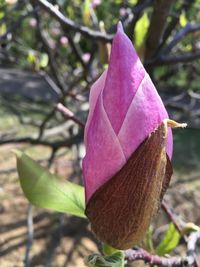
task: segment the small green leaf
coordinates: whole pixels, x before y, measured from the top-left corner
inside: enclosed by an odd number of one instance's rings
[[[191,232],[195,232],[200,230],[200,227],[191,222],[189,222],[185,224],[183,230],[182,228],[181,234],[184,235],[191,233]]]
[[[139,0],[128,0],[128,3],[132,5],[136,5],[138,1]]]
[[[44,53],[42,53],[40,57],[40,67],[45,68],[47,67],[49,61],[48,54]]]
[[[120,250],[114,248],[109,245],[108,245],[104,243],[102,247],[104,255],[110,255],[108,256],[112,255],[117,252],[120,252]]]
[[[82,8],[82,15],[84,24],[88,26],[90,23],[91,13],[91,9],[90,11],[91,7],[91,3],[90,0],[84,0],[84,2]]]
[[[146,234],[144,242],[145,242],[145,247],[146,247],[148,251],[153,252],[154,252],[153,237],[153,228],[150,224],[150,226]]]
[[[156,253],[160,256],[162,256],[169,253],[178,245],[180,238],[181,237],[179,233],[176,229],[173,223],[170,223],[168,229],[165,234],[163,239],[158,246],[156,250]]]
[[[27,57],[27,61],[32,64],[35,63],[36,63],[36,56],[34,52],[35,51],[29,50],[28,53]]]
[[[64,181],[56,176],[50,173],[44,168],[25,154],[19,151],[15,151],[17,158],[17,169],[20,181],[21,186],[25,195],[30,202],[34,205],[38,207],[50,209],[56,211],[67,213],[81,217],[85,217],[84,210],[85,210],[84,189],[82,186],[66,181]]]
[[[134,37],[136,50],[142,49],[141,48],[141,47],[143,44],[145,40],[146,35],[148,30],[149,24],[149,19],[147,13],[144,13],[141,17],[137,22],[134,30]]]
[[[179,18],[179,22],[182,27],[185,27],[187,23],[187,19],[185,13],[186,12],[182,12]]]
[[[5,23],[2,23],[0,26],[0,36],[5,34],[7,30],[7,27]]]
[[[0,12],[0,19],[1,19],[5,16],[5,12],[1,11]]]
[[[91,267],[124,267],[124,253],[120,251],[115,253],[110,256],[104,256],[97,254],[93,254],[86,257],[84,261],[86,266]]]

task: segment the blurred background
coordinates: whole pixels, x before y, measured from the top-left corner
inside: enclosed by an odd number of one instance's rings
[[[188,122],[188,128],[174,130],[174,154],[173,158],[174,172],[170,187],[165,197],[168,204],[173,207],[180,221],[200,224],[200,102],[200,0],[109,0],[55,0],[47,2],[46,0],[0,0],[0,267],[44,267],[84,267],[83,257],[98,251],[99,244],[90,231],[86,220],[37,208],[31,207],[23,195],[17,176],[15,159],[11,149],[19,148],[58,175],[82,184],[81,173],[81,160],[84,154],[83,139],[83,129],[72,120],[64,118],[55,105],[60,102],[73,112],[80,121],[85,122],[88,111],[88,97],[91,84],[98,78],[107,66],[112,39],[115,32],[117,22],[121,20],[125,30],[135,47],[162,98],[171,118],[179,122]],[[153,253],[167,230],[169,221],[161,210],[153,224],[143,245],[148,250]],[[184,242],[180,239],[169,252],[173,255],[182,255],[185,251]],[[143,266],[138,264],[129,266]]]

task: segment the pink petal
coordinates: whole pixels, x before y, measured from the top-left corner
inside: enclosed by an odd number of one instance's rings
[[[86,201],[88,201],[92,194],[103,184],[110,178],[124,165],[126,161],[122,150],[118,140],[113,130],[105,112],[102,101],[102,94],[100,94],[97,101],[96,106],[93,112],[93,116],[88,128],[86,138],[87,147],[86,148],[86,155],[83,161],[83,168],[85,191],[86,197]]]
[[[106,112],[114,130],[116,134],[118,134],[128,109],[137,90],[145,74],[145,70],[136,53],[130,40],[124,33],[121,25],[119,25],[117,33],[114,38],[112,45],[109,67],[104,90],[103,91],[103,102]]]
[[[94,110],[96,106],[96,103],[98,99],[99,95],[103,89],[104,87],[107,74],[107,70],[105,70],[101,76],[96,81],[92,86],[90,91],[89,102],[89,112],[87,120],[85,127],[84,140],[86,146],[87,139],[86,141],[86,139],[88,128],[90,124],[90,122],[92,118]]]
[[[161,123],[165,119],[169,117],[162,102],[150,78],[146,72],[135,51],[130,41],[123,31],[122,27],[119,24],[118,30],[113,42],[109,67],[95,83],[91,88],[90,99],[90,109],[86,125],[84,138],[86,147],[86,155],[83,161],[83,172],[86,195],[86,201],[88,201],[94,192],[120,170],[130,156],[137,148]],[[169,129],[166,148],[169,157],[171,158],[173,146],[172,135],[171,129]]]
[[[169,117],[160,97],[157,92],[147,72],[142,82],[133,99],[122,125],[118,135],[119,141],[121,145],[126,158],[128,159],[131,155],[139,146],[161,123],[165,119]],[[172,155],[172,140],[171,129],[169,129],[168,139],[167,144],[167,152],[170,159]]]

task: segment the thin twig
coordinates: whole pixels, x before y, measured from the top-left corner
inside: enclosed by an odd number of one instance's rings
[[[150,254],[150,253],[143,249],[130,249],[126,251],[125,252],[125,258],[129,261],[133,262],[131,261],[141,260],[152,265],[160,266],[165,267],[182,267],[193,266],[195,263],[195,251],[197,243],[197,242],[200,238],[200,231],[191,234],[188,239],[187,250],[187,256],[183,257],[172,257],[168,258]]]
[[[200,58],[200,50],[196,50],[196,51],[190,53],[186,53],[179,55],[171,55],[169,56],[161,55],[158,57],[156,57],[151,60],[147,60],[145,63],[146,66],[150,66],[169,65],[181,63],[187,63],[196,60]]]
[[[183,28],[177,32],[175,36],[171,42],[162,50],[162,54],[168,54],[176,44],[180,42],[187,34],[192,33],[198,31],[200,31],[200,21],[199,23],[192,25],[194,24],[189,23]]]
[[[200,267],[200,264],[195,253],[195,246],[198,240],[200,237],[200,233],[193,235],[193,232],[188,239],[186,236],[183,236],[184,240],[187,244],[188,251],[187,256],[188,256],[187,261],[187,265],[179,265],[180,267],[185,266],[192,266],[191,261],[193,261],[193,263],[195,266],[196,267]],[[177,218],[173,210],[170,208],[169,207],[165,201],[162,202],[162,207],[164,211],[165,211],[169,218],[173,223],[176,228],[180,234],[182,233],[182,229],[183,227],[177,222]],[[195,242],[195,245],[194,244]]]
[[[138,249],[130,249],[126,251],[125,252],[125,257],[128,261],[132,262],[137,260],[141,260],[152,265],[160,266],[165,267],[182,267],[193,266],[195,263],[195,251],[197,243],[197,242],[200,238],[200,231],[196,232],[191,233],[188,239],[187,250],[187,256],[183,257],[172,257],[168,258],[164,257],[161,257],[157,255],[153,255],[148,252],[145,250],[140,248]],[[200,265],[195,265],[198,266]]]
[[[0,35],[0,43],[5,42],[6,39],[8,35],[9,34],[14,32],[18,29],[19,29],[20,26],[23,21],[24,20],[28,17],[31,17],[34,13],[36,11],[32,10],[28,12],[27,13],[22,15],[8,27],[7,31],[2,35]]]
[[[166,213],[170,220],[170,222],[171,220],[178,231],[180,233],[182,232],[182,228],[178,222],[177,223],[177,218],[173,210],[169,207],[165,201],[162,201],[162,205],[161,203],[162,208],[165,212]]]
[[[0,140],[0,145],[2,145],[12,143],[26,143],[34,145],[41,145],[50,147],[56,149],[58,149],[62,147],[71,147],[74,143],[78,143],[81,142],[82,134],[82,132],[79,132],[78,134],[66,140],[61,140],[55,141],[57,140],[52,141],[37,139],[39,138],[27,137],[15,138],[11,138]]]
[[[76,117],[72,111],[71,111],[62,104],[60,103],[58,103],[57,106],[57,110],[62,113],[62,114],[65,118],[70,119],[76,123],[81,127],[84,128],[85,126],[85,124]]]
[[[43,33],[43,30],[41,24],[41,20],[39,15],[38,12],[35,12],[35,19],[36,17],[38,28],[37,26],[38,35],[40,38],[44,48],[49,57],[49,63],[51,70],[52,73],[54,78],[55,79],[58,86],[57,90],[58,89],[59,89],[61,93],[65,91],[66,91],[67,87],[66,88],[65,82],[61,75],[59,75],[58,71],[58,67],[56,63],[53,51],[50,46],[48,42]],[[32,6],[35,8],[35,5]]]
[[[27,238],[26,249],[24,261],[24,266],[26,267],[30,267],[30,253],[33,241],[33,236],[34,232],[33,225],[33,207],[30,203],[28,207],[27,221],[27,225],[28,233]]]
[[[54,6],[46,0],[34,0],[36,4],[38,4],[42,7],[55,18],[62,24],[62,26],[66,28],[66,29],[70,29],[74,31],[79,32],[83,34],[87,37],[98,40],[101,40],[107,42],[111,42],[113,38],[113,36],[108,34],[103,33],[99,31],[95,31],[84,26],[77,24],[76,23],[65,16],[59,11],[59,9]]]

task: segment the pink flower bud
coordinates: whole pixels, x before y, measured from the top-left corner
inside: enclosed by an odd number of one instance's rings
[[[68,38],[66,36],[62,36],[60,39],[60,42],[62,46],[67,46],[69,41],[68,42]]]
[[[160,198],[171,177],[170,160],[172,156],[173,145],[171,128],[167,129],[166,121],[168,114],[149,76],[145,70],[133,47],[131,42],[124,32],[120,22],[112,44],[109,67],[94,84],[91,89],[89,104],[90,108],[85,130],[84,138],[86,149],[86,154],[83,160],[83,171],[86,200],[86,213],[91,223],[93,231],[103,241],[117,248],[127,248],[142,239],[158,204]],[[133,200],[135,207],[131,206]]]
[[[127,15],[127,13],[128,13],[126,8],[123,7],[119,9],[119,12],[120,16],[124,17],[123,16]]]
[[[91,54],[89,53],[84,53],[82,57],[83,61],[87,63],[90,59],[91,58]]]
[[[32,28],[36,28],[37,24],[37,20],[34,18],[30,18],[29,22],[29,26]]]
[[[91,3],[93,8],[97,8],[96,7],[101,4],[101,0],[92,0]]]

